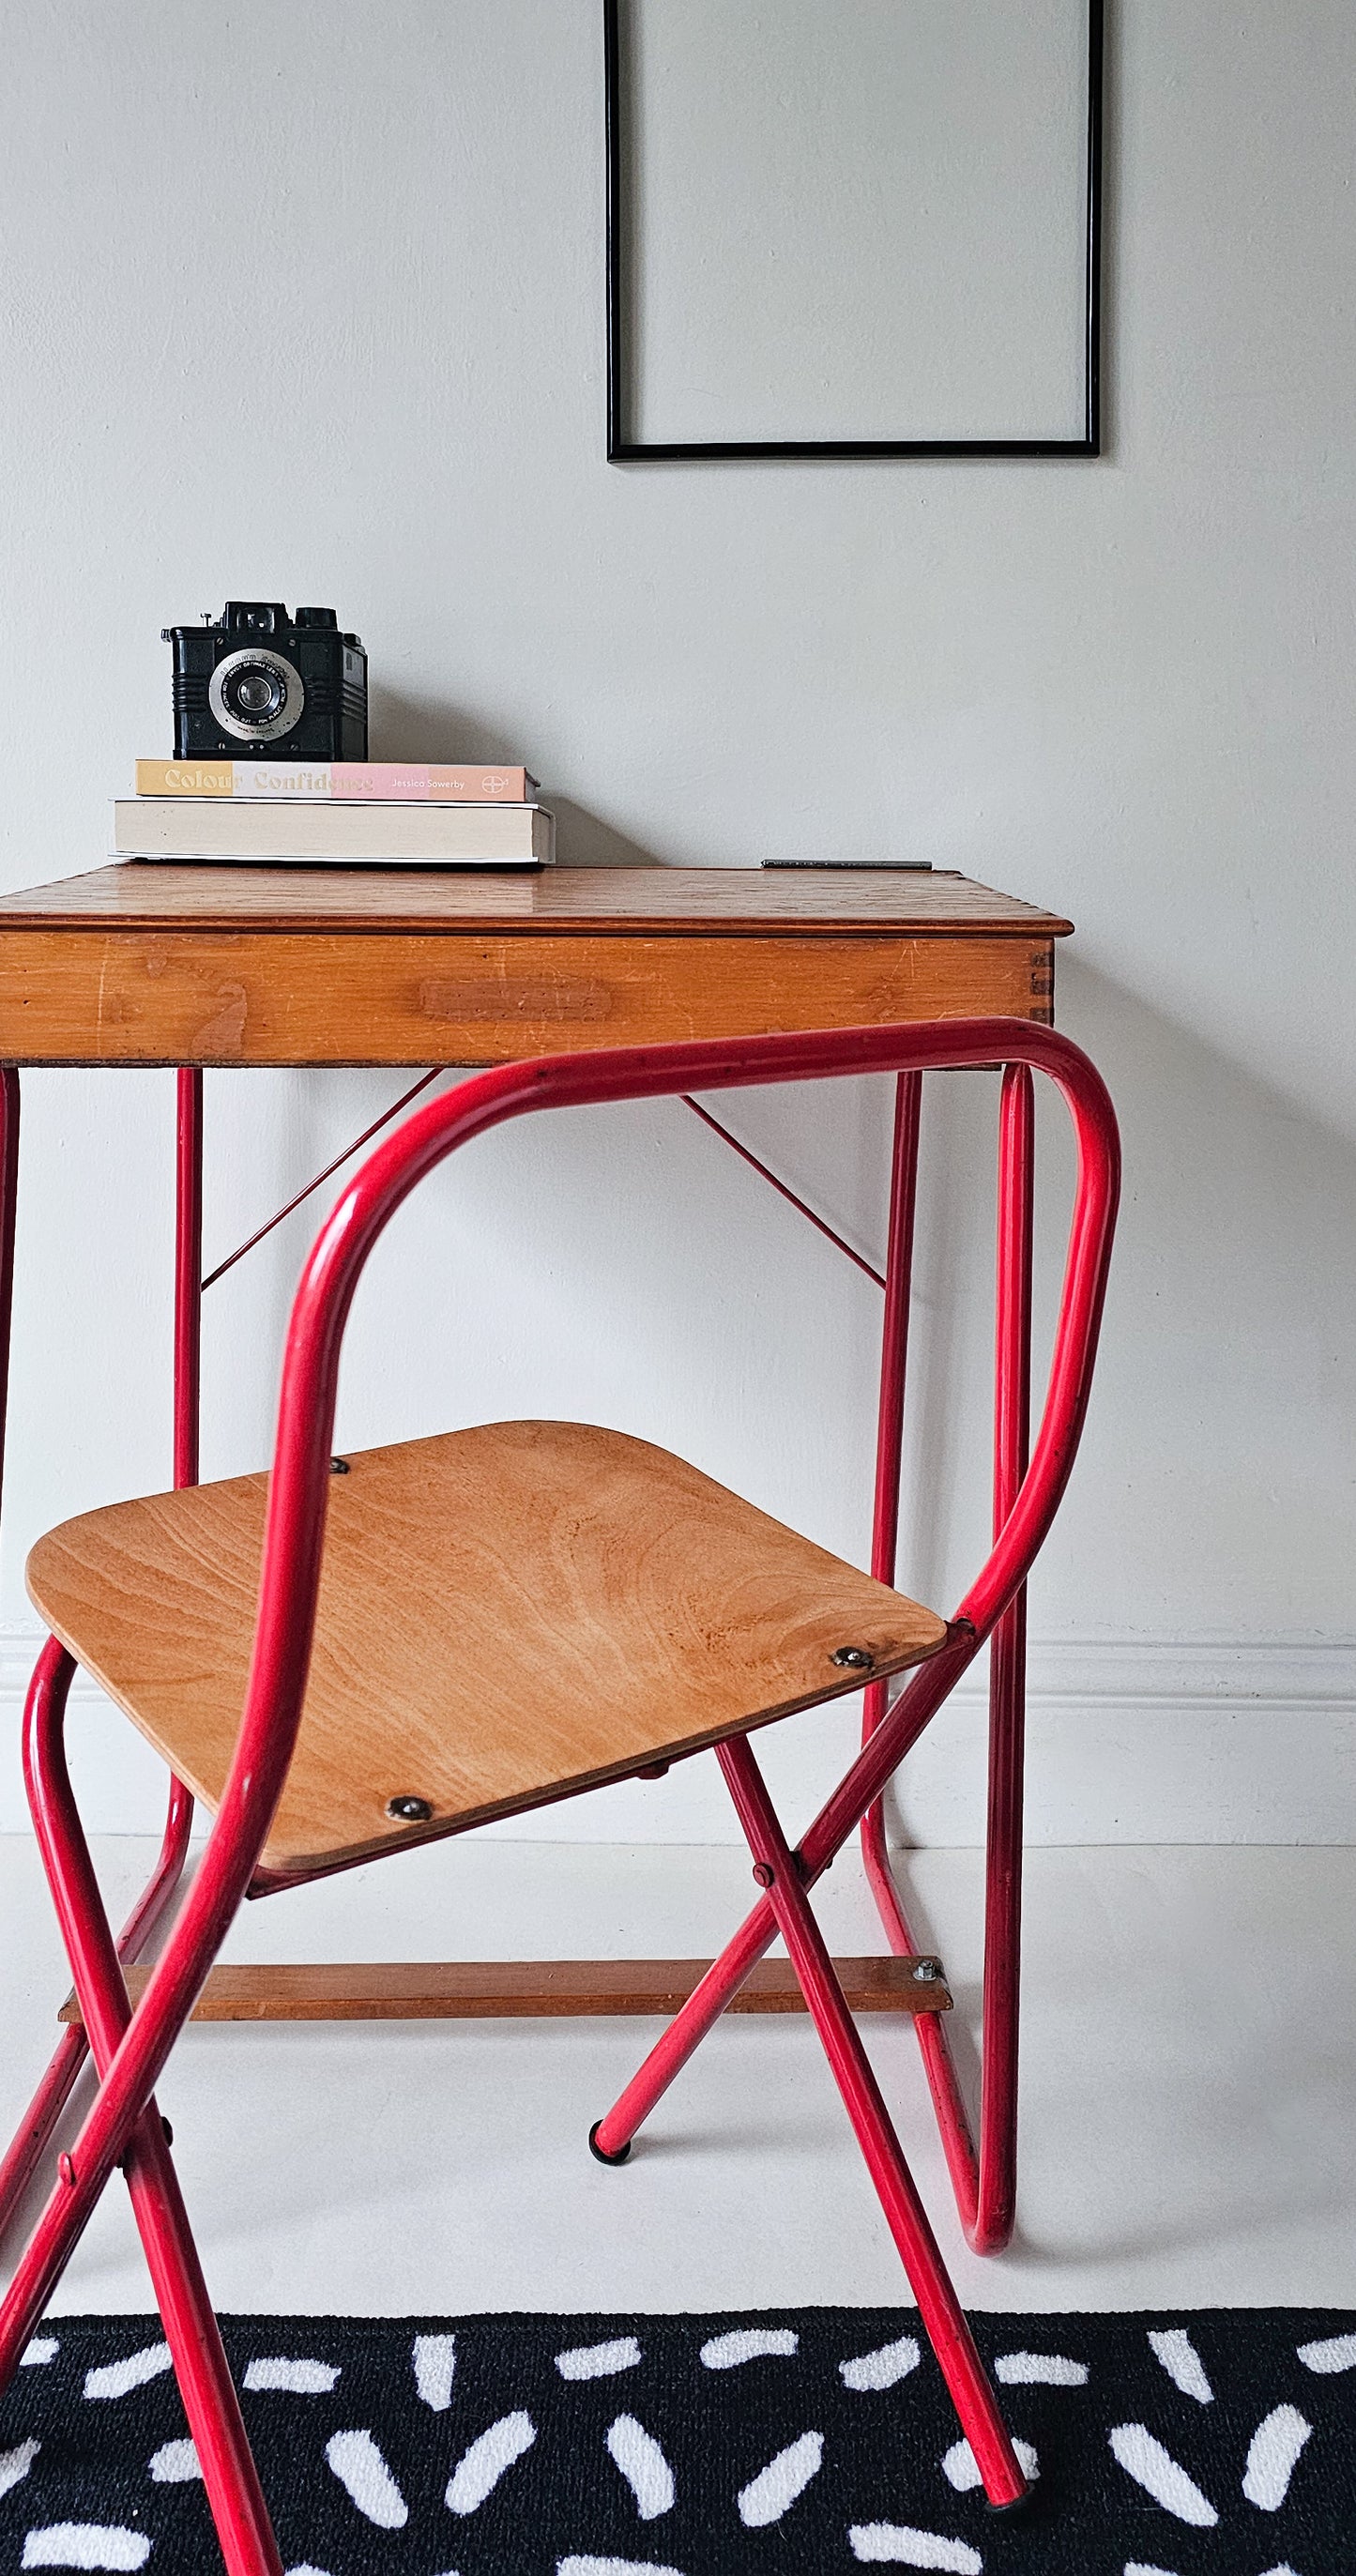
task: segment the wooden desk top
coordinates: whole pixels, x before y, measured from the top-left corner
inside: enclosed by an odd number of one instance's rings
[[[955,874],[874,870],[548,869],[530,874],[174,865],[128,862],[0,899],[0,1060],[23,1064],[488,1065],[567,1049],[991,1014],[1047,1022],[1052,1016],[1054,941],[1070,933],[1070,922]]]
[[[953,872],[691,868],[547,868],[532,872],[182,866],[132,860],[0,899],[0,934],[32,928],[111,926],[196,932],[219,928],[331,931],[496,931],[547,928],[596,936],[642,928],[652,934],[764,935],[780,931],[812,936],[880,933],[1065,937],[1073,924]]]

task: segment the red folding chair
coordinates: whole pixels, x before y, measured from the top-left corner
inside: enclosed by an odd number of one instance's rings
[[[1020,2503],[1025,2482],[808,1901],[810,1887],[878,1801],[898,1762],[1019,1595],[1068,1479],[1087,1402],[1114,1221],[1119,1168],[1114,1113],[1096,1070],[1068,1041],[1022,1022],[977,1021],[738,1040],[554,1058],[481,1074],[417,1112],[372,1155],[343,1192],[308,1259],[289,1320],[272,1475],[194,1487],[84,1515],[40,1541],[29,1562],[30,1591],[52,1629],[28,1697],[24,1754],[30,1802],[100,2083],[0,2307],[2,2393],[116,2164],[122,2163],[227,2566],[234,2576],[281,2576],[280,2561],[153,2092],[241,1901],[714,1748],[751,1850],[760,1896],[752,1914],[589,2143],[605,2162],[621,2162],[641,2121],[777,1933],[785,1940],[992,2505]],[[991,1557],[950,1623],[815,1547],[660,1450],[585,1426],[509,1423],[331,1460],[338,1357],[352,1297],[371,1250],[403,1199],[459,1145],[508,1118],[538,1109],[893,1069],[915,1087],[922,1068],[1005,1064],[1005,1135],[1029,1134],[1031,1067],[1054,1079],[1075,1124],[1080,1164],[1046,1406],[1028,1469],[1020,1418],[1000,1445],[1000,1530]],[[76,1658],[115,1696],[216,1819],[184,1906],[134,2010],[95,1879],[65,1764],[62,1721]],[[862,1686],[871,1691],[864,1747],[796,1849],[789,1849],[748,1740],[752,1729]],[[1016,1257],[999,1310],[1025,1309],[1029,1205],[1006,1208]],[[989,1929],[1015,1923],[1005,1884]],[[1015,2022],[1015,1948],[1002,1987]],[[888,1677],[919,1668],[891,1704]],[[955,2081],[938,2059],[933,2088]]]

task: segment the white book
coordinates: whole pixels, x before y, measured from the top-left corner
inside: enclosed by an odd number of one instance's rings
[[[554,816],[536,804],[351,803],[178,796],[114,800],[114,856],[158,860],[282,864],[534,866],[554,861]]]

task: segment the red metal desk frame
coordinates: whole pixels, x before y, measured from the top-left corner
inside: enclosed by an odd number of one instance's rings
[[[0,1439],[7,1381],[16,1210],[20,1066],[91,1063],[178,1066],[174,1482],[197,1481],[201,1267],[204,1066],[481,1065],[600,1045],[993,1015],[1050,1024],[1055,941],[1071,924],[957,876],[866,871],[560,870],[525,878],[122,866],[8,898],[0,909]],[[975,2141],[940,2015],[913,2016],[965,2231],[978,2251],[1000,2250],[1014,2219],[1026,1602],[1019,1593],[995,1631],[991,1648],[988,1843],[981,2106]],[[994,1475],[994,1532],[1001,1531],[1026,1468],[1029,1426],[1033,1109],[1029,1069],[1005,1069],[1000,1108]],[[894,1580],[922,1075],[896,1078],[885,1292],[871,1568]],[[87,2050],[83,2027],[69,2026],[0,2172],[2,2228],[48,2143]],[[119,1940],[124,1963],[144,1950],[175,1889],[187,1851],[193,1800],[174,1782],[158,1866]],[[907,1957],[916,1947],[887,1848],[879,1800],[862,1824],[864,1861],[892,1952]],[[603,1967],[590,1994],[586,1967],[568,2003],[543,1979],[542,2010],[614,2009]],[[866,1733],[884,1716],[885,1685],[866,1692]],[[624,2135],[628,2096],[608,2119]]]

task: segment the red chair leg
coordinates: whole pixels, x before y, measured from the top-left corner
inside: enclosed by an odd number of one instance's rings
[[[181,1068],[177,1074],[173,1460],[175,1488],[197,1483],[200,1357],[203,1079],[199,1068]],[[65,2025],[58,2046],[0,2165],[0,2238],[32,2179],[89,2052],[83,2025]],[[184,1783],[172,1778],[161,1849],[154,1872],[118,1939],[119,1960],[134,1962],[163,1915],[179,1883],[189,1846],[194,1802]],[[0,1074],[0,1416],[0,1464],[2,1468],[12,1286],[19,1109],[19,1074],[10,1068]]]
[[[1010,2239],[1014,2217],[1025,1680],[1025,1588],[1021,1586],[993,1629],[980,2146],[977,2150],[943,2018],[933,2014],[913,2016],[964,2233],[978,2252],[999,2252]],[[1033,1104],[1029,1067],[1009,1064],[1004,1073],[1000,1120],[994,1475],[994,1536],[1001,1541],[1026,1473],[1029,1431]],[[894,1579],[920,1106],[921,1074],[897,1078],[871,1571],[883,1582]],[[766,1904],[754,1910],[593,2133],[591,2142],[602,2161],[623,2161],[634,2136],[775,1936],[773,1917]],[[875,1798],[861,1819],[862,1859],[894,1955],[918,1950],[886,1846],[882,1801]],[[869,1746],[890,1709],[888,1685],[879,1682],[865,1693],[863,1746]],[[813,1877],[834,1856],[838,1838],[820,1818],[805,1841]]]
[[[1008,2507],[1026,2495],[1026,2482],[866,2055],[747,1738],[735,1738],[717,1747],[717,1754],[772,1909],[861,2147],[931,2341],[992,2505]]]
[[[68,2024],[30,2105],[0,2165],[0,2238],[33,2177],[88,2054],[88,2041],[82,2024]],[[133,1963],[162,1916],[178,1884],[188,1849],[193,1809],[192,1795],[179,1781],[172,1781],[162,1845],[154,1872],[119,1937],[117,1949],[120,1962]]]
[[[950,1692],[978,1645],[969,1623],[953,1622],[953,1646],[922,1667],[868,1738],[857,1759],[804,1836],[797,1855],[801,1883],[807,1890],[833,1861],[847,1836],[857,1827],[912,1744]],[[627,2087],[589,2136],[595,2153],[605,2162],[623,2162],[635,2135],[776,1936],[778,1927],[768,1899],[762,1898],[658,2040]]]
[[[282,2576],[282,2566],[170,2154],[165,2127],[152,2097],[132,2119],[123,2168],[229,2576]],[[26,1713],[25,1768],[36,1829],[98,2072],[104,2075],[131,2017],[126,1988],[72,1793],[64,1753],[62,1722],[74,1663],[56,1641],[49,1640],[35,1674]],[[0,2391],[6,2385],[33,2324],[23,2265],[0,2311]]]

